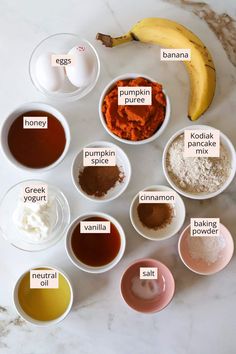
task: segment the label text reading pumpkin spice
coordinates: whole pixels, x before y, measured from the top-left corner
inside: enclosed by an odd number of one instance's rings
[[[118,87],[118,105],[152,105],[152,87],[144,86],[121,86],[123,87]]]
[[[107,148],[103,147],[105,148],[84,148],[83,151],[83,166],[116,166],[116,149],[114,148]]]

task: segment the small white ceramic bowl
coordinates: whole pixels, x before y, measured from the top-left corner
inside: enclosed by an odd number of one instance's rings
[[[185,219],[186,212],[184,203],[181,197],[176,193],[176,201],[173,206],[174,210],[174,216],[170,224],[163,228],[157,229],[158,230],[150,229],[143,225],[139,218],[137,210],[139,203],[139,193],[137,193],[133,199],[130,208],[130,216],[131,222],[136,231],[142,236],[150,240],[157,241],[164,240],[169,238],[175,235],[179,231],[183,224]],[[145,188],[143,191],[173,191],[172,189],[166,186],[160,185],[153,185]]]
[[[83,149],[77,154],[73,162],[71,171],[72,175],[72,179],[75,186],[80,193],[86,198],[93,201],[100,202],[105,202],[113,200],[122,194],[126,189],[130,181],[131,175],[131,165],[129,160],[127,156],[123,150],[118,146],[112,143],[103,141],[96,141],[85,146],[85,148],[95,148],[93,147],[102,148],[104,147],[109,148],[115,148],[117,153],[117,165],[121,171],[124,175],[124,178],[122,182],[118,183],[112,188],[102,197],[97,197],[92,195],[88,195],[81,187],[79,183],[79,177],[78,179],[79,174],[83,169]]]
[[[99,212],[93,212],[91,213],[83,214],[73,221],[69,227],[67,233],[65,244],[67,254],[72,263],[78,268],[86,272],[91,273],[102,273],[107,271],[113,268],[121,259],[124,253],[126,244],[126,240],[124,231],[119,222],[113,217],[107,214]],[[105,265],[96,267],[88,265],[80,261],[75,255],[72,249],[71,244],[71,240],[72,234],[76,226],[82,221],[86,219],[92,217],[100,217],[105,219],[113,224],[117,229],[119,233],[121,242],[120,249],[116,257],[109,263]]]
[[[68,276],[65,272],[58,268],[53,266],[48,266],[42,265],[44,266],[39,266],[33,267],[28,270],[21,275],[17,281],[14,287],[13,292],[13,302],[16,310],[20,317],[24,318],[23,319],[29,323],[39,327],[46,327],[52,325],[54,325],[60,322],[67,317],[67,316],[71,310],[73,303],[73,290],[71,282]],[[19,302],[18,296],[18,292],[19,286],[24,276],[28,273],[33,269],[37,269],[40,268],[53,269],[55,270],[62,274],[66,280],[69,286],[71,295],[70,298],[70,302],[66,310],[61,316],[54,320],[48,321],[42,321],[36,320],[28,315],[22,308]]]
[[[61,163],[65,157],[68,151],[70,143],[70,131],[69,126],[65,117],[55,108],[51,105],[39,102],[28,102],[15,109],[12,113],[10,113],[3,123],[1,129],[1,144],[2,150],[4,155],[12,165],[26,171],[30,172],[41,173],[46,172]],[[61,156],[52,164],[46,167],[42,168],[31,168],[23,165],[17,161],[11,153],[8,144],[8,136],[9,130],[12,124],[19,115],[30,111],[44,111],[49,113],[53,115],[62,125],[64,129],[66,138],[66,142],[64,150]]]
[[[101,122],[104,128],[112,137],[121,142],[124,143],[132,145],[137,145],[146,144],[153,141],[163,133],[167,126],[169,122],[170,118],[170,114],[171,110],[169,98],[164,89],[163,91],[165,95],[167,104],[166,107],[166,111],[165,118],[160,128],[150,137],[146,139],[138,141],[133,141],[125,139],[123,139],[119,137],[112,132],[111,132],[107,126],[104,116],[102,112],[102,106],[104,99],[105,95],[109,92],[118,80],[131,79],[137,78],[138,77],[142,77],[148,80],[153,82],[157,82],[156,80],[146,75],[135,73],[127,73],[117,77],[114,79],[106,86],[101,95],[99,103],[99,114]]]
[[[179,135],[183,134],[185,130],[192,129],[200,130],[215,129],[215,128],[205,125],[192,125],[181,129],[176,132],[168,141],[164,149],[162,160],[162,163],[164,174],[168,182],[171,186],[173,188],[180,194],[191,199],[202,200],[212,198],[220,194],[229,186],[233,179],[235,175],[236,169],[236,158],[235,149],[233,145],[227,136],[220,132],[220,141],[227,150],[229,154],[231,162],[231,170],[230,174],[228,178],[225,182],[217,191],[210,193],[203,192],[201,193],[190,193],[183,190],[176,185],[171,178],[168,171],[166,164],[166,159],[169,148],[172,143]]]

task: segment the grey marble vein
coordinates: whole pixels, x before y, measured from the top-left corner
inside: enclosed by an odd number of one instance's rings
[[[174,5],[180,6],[180,7],[192,12],[207,23],[208,25],[215,34],[221,43],[231,63],[236,67],[236,23],[235,19],[226,13],[219,14],[212,9],[211,6],[203,2],[195,2],[188,0],[162,0]]]

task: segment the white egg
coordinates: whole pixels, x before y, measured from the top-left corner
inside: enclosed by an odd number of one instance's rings
[[[53,92],[54,91],[58,91],[62,86],[65,79],[65,72],[64,67],[55,67],[51,65],[51,55],[55,53],[45,53],[41,55],[40,55],[37,60],[35,66],[35,71],[37,79],[39,83],[45,90]]]
[[[78,45],[74,47],[70,50],[68,54],[72,55],[75,62],[71,65],[66,67],[66,73],[68,78],[73,85],[79,88],[81,88],[89,84],[92,78],[92,76],[94,69],[94,55],[91,50],[87,45],[83,43],[82,45]]]

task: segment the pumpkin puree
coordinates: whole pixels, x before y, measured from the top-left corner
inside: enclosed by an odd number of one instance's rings
[[[166,104],[166,99],[162,89],[162,85],[155,82],[153,82],[141,77],[135,79],[121,80],[117,81],[115,85],[105,97],[103,102],[102,109],[107,126],[111,132],[123,139],[131,140],[134,141],[147,139],[153,135],[161,126],[165,118]],[[118,105],[118,86],[152,86],[152,105]]]

